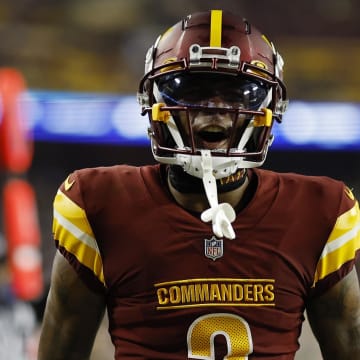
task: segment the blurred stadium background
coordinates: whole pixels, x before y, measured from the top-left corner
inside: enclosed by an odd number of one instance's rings
[[[58,186],[70,171],[82,167],[122,163],[141,164],[153,162],[147,143],[139,134],[123,131],[120,137],[114,138],[105,134],[101,137],[84,136],[83,130],[91,124],[93,114],[99,115],[96,121],[114,124],[113,111],[117,114],[115,125],[133,129],[134,102],[138,81],[142,75],[145,52],[159,34],[182,17],[194,11],[218,8],[228,9],[241,14],[258,27],[273,41],[285,60],[285,78],[290,98],[295,103],[292,113],[296,119],[292,130],[291,117],[287,118],[291,140],[285,132],[278,135],[285,145],[276,147],[270,152],[266,167],[281,171],[295,171],[311,174],[322,174],[345,180],[359,197],[360,179],[359,167],[360,149],[360,3],[356,0],[304,0],[296,3],[277,0],[236,1],[232,0],[184,0],[180,1],[158,0],[2,0],[0,4],[0,67],[14,67],[24,75],[29,91],[24,102],[32,116],[35,133],[35,153],[28,177],[36,192],[41,230],[45,285],[48,285],[54,248],[51,239],[52,201]],[[306,323],[301,341],[304,346],[295,359],[321,359]],[[104,359],[104,355],[96,355],[110,346],[103,332],[100,332],[92,360]],[[33,303],[41,315],[44,296]],[[66,128],[59,129],[64,123],[66,118]]]

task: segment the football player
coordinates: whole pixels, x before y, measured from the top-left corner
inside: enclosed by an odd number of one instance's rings
[[[146,55],[145,75],[140,83],[138,97],[144,115],[148,116],[152,152],[159,164],[140,167],[122,165],[78,170],[70,174],[58,190],[54,202],[53,234],[57,249],[39,349],[39,360],[88,359],[105,308],[109,319],[109,332],[115,348],[115,360],[249,359],[286,360],[294,359],[306,310],[324,359],[360,359],[360,290],[354,264],[360,248],[359,206],[351,191],[344,183],[330,178],[278,173],[259,169],[273,140],[272,129],[274,123],[280,123],[288,101],[283,78],[283,60],[272,42],[246,20],[228,12],[215,10],[189,15],[159,37]]]

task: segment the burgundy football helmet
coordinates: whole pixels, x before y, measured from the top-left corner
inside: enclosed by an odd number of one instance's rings
[[[285,86],[282,81],[283,73],[283,60],[272,43],[245,19],[220,10],[191,14],[176,24],[159,37],[147,53],[145,64],[145,75],[140,83],[138,97],[143,115],[148,114],[150,122],[149,133],[153,154],[156,160],[162,163],[181,165],[187,173],[203,179],[204,172],[201,163],[201,155],[204,150],[210,151],[214,177],[220,178],[233,174],[240,168],[250,168],[262,165],[273,139],[272,128],[274,121],[280,122],[288,103]]]

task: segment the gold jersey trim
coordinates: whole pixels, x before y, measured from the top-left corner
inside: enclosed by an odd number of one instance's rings
[[[324,278],[328,275],[337,270],[345,263],[354,259],[358,250],[360,249],[360,214],[358,202],[356,202],[352,208],[340,216],[338,218],[320,257],[315,273],[313,287],[320,280]]]
[[[154,284],[155,287],[159,287],[162,286],[176,284],[189,283],[204,282],[202,281],[211,282],[241,282],[270,282],[274,283],[276,281],[273,279],[267,279],[263,278],[259,279],[239,278],[205,278],[207,279],[199,278],[192,278],[194,279],[177,280],[158,283]]]
[[[60,246],[64,248],[70,253],[76,257],[79,262],[91,270],[103,285],[105,286],[102,258],[94,235],[86,215],[85,211],[69,198],[60,190],[57,191],[54,202],[53,228],[54,238],[58,241]]]

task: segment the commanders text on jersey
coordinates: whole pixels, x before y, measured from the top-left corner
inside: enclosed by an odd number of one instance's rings
[[[275,306],[275,296],[274,291],[275,285],[273,279],[220,279],[195,279],[181,280],[156,284],[158,303],[157,309],[162,309],[181,308],[195,306],[214,306],[218,305],[239,306]]]

